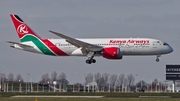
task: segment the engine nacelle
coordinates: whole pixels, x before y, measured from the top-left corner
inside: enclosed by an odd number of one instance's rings
[[[103,49],[102,54],[103,57],[109,59],[122,59],[122,56],[120,52],[120,48],[116,47],[107,47]]]

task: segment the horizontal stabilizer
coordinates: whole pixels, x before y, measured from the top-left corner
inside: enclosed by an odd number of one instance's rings
[[[21,43],[9,41],[6,41],[11,44],[12,44],[11,47],[14,47],[15,44],[21,46],[19,47],[28,48],[26,47],[30,48],[34,48],[32,46],[26,45]]]

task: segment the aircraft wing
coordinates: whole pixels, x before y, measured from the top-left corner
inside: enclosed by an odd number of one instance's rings
[[[103,48],[103,47],[96,45],[95,45],[81,41],[74,38],[72,38],[68,36],[64,35],[60,33],[55,32],[50,30],[50,32],[62,38],[66,39],[67,42],[79,48],[82,47],[82,51],[85,52],[83,51],[88,51],[88,53],[91,52],[101,51]]]
[[[13,45],[10,45],[13,47],[14,44],[16,44],[20,46],[21,47],[28,48],[26,47],[31,48],[32,48],[34,47],[27,45],[16,42],[8,41],[7,42]]]

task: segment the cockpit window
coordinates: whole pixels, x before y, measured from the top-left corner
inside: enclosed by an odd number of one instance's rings
[[[169,44],[165,43],[162,45],[166,45],[165,46]]]

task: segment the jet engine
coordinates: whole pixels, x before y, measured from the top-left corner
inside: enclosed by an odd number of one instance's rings
[[[103,49],[102,54],[103,57],[109,59],[122,59],[123,56],[122,56],[120,52],[120,48],[116,47],[107,47]]]

